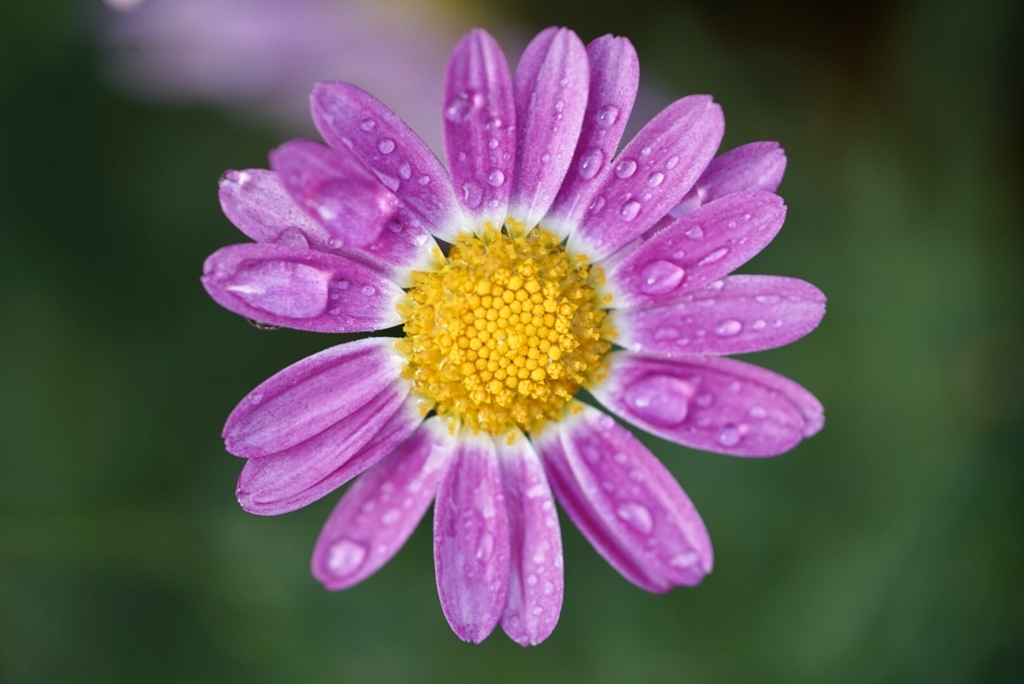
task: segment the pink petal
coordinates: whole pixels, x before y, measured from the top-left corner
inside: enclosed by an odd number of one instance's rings
[[[628,422],[665,439],[700,450],[750,457],[774,456],[789,450],[820,429],[824,421],[823,408],[816,398],[796,383],[762,368],[729,358],[697,357],[690,360],[657,360],[616,351],[609,358],[611,369],[606,379],[590,391],[610,410]]]
[[[441,480],[435,505],[434,546],[437,583],[442,610],[455,633],[463,640],[478,643],[488,636],[500,620],[507,596],[510,567],[509,523],[500,470],[492,438],[485,435],[474,436],[466,428],[459,436],[460,443],[452,463]]]
[[[280,182],[275,172],[263,169],[249,169],[238,171],[227,171],[219,184],[219,197],[222,209],[229,220],[247,236],[258,242],[329,251],[331,237],[325,228],[299,208]]]
[[[570,250],[587,254],[594,261],[614,252],[657,223],[678,203],[702,173],[718,148],[724,131],[724,121],[720,107],[706,95],[694,95],[677,100],[649,122],[625,148],[601,179],[601,186],[569,242]]]
[[[388,387],[399,377],[403,359],[394,349],[394,340],[390,338],[368,338],[335,346],[306,358],[282,370],[255,388],[230,414],[223,431],[227,450],[233,454],[244,457],[260,457],[280,452],[316,436],[364,406]]]
[[[682,294],[700,289],[730,273],[762,250],[777,234],[785,219],[786,208],[779,196],[764,192],[739,192],[724,197],[633,242],[601,264],[608,279],[608,288],[613,294],[611,306],[617,308],[656,305]]]
[[[567,29],[552,27],[538,34],[525,50],[515,74],[516,121],[518,127],[515,184],[511,199],[513,216],[529,230],[542,219],[555,198],[569,166],[580,132],[588,95],[589,76],[586,49],[576,34]]]
[[[243,510],[260,515],[276,515],[296,510],[330,493],[380,460],[412,433],[423,420],[411,401],[407,401],[408,385],[403,381],[397,381],[352,413],[308,440],[276,454],[247,460],[238,481],[236,495]]]
[[[736,192],[757,190],[775,193],[781,181],[786,167],[786,155],[777,142],[754,142],[735,148],[712,160],[700,178],[679,204],[670,211],[673,217],[680,218],[709,202]]]
[[[431,256],[432,242],[423,222],[409,211],[395,195],[347,151],[336,151],[313,141],[295,140],[278,147],[270,155],[271,165],[282,183],[297,204],[319,221],[338,242],[360,251],[368,257],[390,267],[388,274],[405,276],[410,268],[423,268]]]
[[[802,280],[772,276],[737,275],[727,277],[693,292],[650,306],[617,310],[613,313],[617,344],[632,352],[674,358],[698,355],[718,355],[754,352],[786,345],[811,332],[824,316],[826,298],[819,289]]]
[[[317,83],[311,96],[312,113],[315,124],[326,141],[337,150],[349,152],[369,169],[411,209],[418,215],[431,233],[452,242],[462,223],[448,174],[437,158],[420,138],[393,112],[371,95],[351,84],[336,82]]]
[[[599,553],[629,581],[646,590],[660,593],[678,585],[695,585],[711,570],[713,558],[711,544],[704,524],[695,508],[671,474],[639,441],[610,417],[587,405],[582,412],[546,429],[537,441],[553,488],[563,508]]]
[[[568,173],[550,210],[544,220],[545,227],[565,237],[580,222],[608,172],[636,97],[639,79],[639,63],[635,49],[628,39],[606,35],[591,42],[587,47],[590,74],[589,95],[579,140]]]
[[[510,71],[501,49],[487,32],[477,29],[467,34],[454,49],[447,73],[444,118],[445,147],[448,164],[461,206],[476,226],[487,221],[499,228],[504,224],[513,182],[516,149],[515,112]]]
[[[385,329],[402,322],[395,305],[403,295],[402,289],[373,269],[344,257],[314,250],[262,243],[247,243],[221,248],[205,261],[201,283],[215,301],[230,311],[266,324],[316,332],[359,332]]]
[[[312,573],[329,590],[345,589],[359,583],[382,567],[405,543],[434,499],[439,481],[456,444],[439,420],[434,418],[422,424],[415,433],[353,482],[329,517],[318,538],[312,558]]]
[[[504,484],[510,524],[510,570],[508,594],[501,622],[507,635],[521,645],[536,645],[548,638],[557,623],[562,604],[564,587],[562,546],[559,525],[551,492],[540,460],[530,442],[522,434],[510,445],[501,439],[495,441]]]

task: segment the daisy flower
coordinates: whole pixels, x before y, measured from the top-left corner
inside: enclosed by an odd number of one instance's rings
[[[549,28],[529,43],[513,75],[492,36],[476,29],[457,44],[448,66],[443,113],[447,169],[394,113],[364,91],[347,83],[318,83],[311,96],[314,122],[327,143],[293,140],[270,153],[270,169],[228,172],[219,189],[225,215],[254,242],[224,247],[206,260],[202,283],[219,305],[262,324],[333,333],[393,330],[386,335],[336,345],[290,366],[255,388],[230,414],[223,432],[228,452],[247,459],[236,492],[243,509],[268,516],[302,508],[355,478],[326,523],[314,548],[312,572],[329,590],[350,587],[376,571],[396,553],[434,502],[433,536],[437,583],[442,610],[458,637],[479,643],[498,625],[521,645],[541,643],[555,627],[563,598],[563,556],[555,499],[601,555],[630,582],[653,593],[698,583],[713,567],[710,538],[693,504],[663,465],[619,421],[576,398],[583,389],[623,422],[689,448],[757,458],[782,453],[822,428],[821,403],[795,382],[727,356],[791,343],[814,328],[825,312],[822,292],[800,279],[728,274],[766,246],[783,224],[786,207],[776,193],[786,158],[776,143],[748,144],[714,158],[725,128],[721,110],[708,96],[687,96],[666,107],[617,153],[636,92],[640,68],[630,41],[606,35],[586,46],[568,29]]]

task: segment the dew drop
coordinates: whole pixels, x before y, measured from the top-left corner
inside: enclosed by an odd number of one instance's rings
[[[652,151],[652,147],[646,146],[641,150],[641,156],[645,157],[650,155]]]
[[[502,119],[498,117],[490,117],[485,124],[485,129],[489,131],[495,130],[501,127],[502,123]]]
[[[497,148],[499,144],[498,138],[492,137],[488,140],[488,148],[492,150]]]
[[[254,404],[258,404],[262,401],[263,395],[257,392],[254,392],[249,395],[248,399],[250,403]]]
[[[640,289],[643,293],[651,295],[661,295],[672,291],[685,279],[685,270],[677,265],[665,260],[655,260],[646,265],[641,271]]]
[[[667,427],[681,424],[686,418],[690,401],[696,391],[693,384],[674,376],[650,374],[629,385],[624,394],[624,400],[634,414],[654,424]]]
[[[501,170],[493,169],[488,173],[488,184],[493,187],[501,187],[505,181],[505,175]]]
[[[649,509],[645,506],[639,503],[633,502],[628,502],[619,506],[616,510],[617,516],[643,535],[649,534],[653,529],[653,518]]]
[[[767,325],[766,321],[762,319],[757,319],[751,324],[751,328],[756,331],[763,330]]]
[[[740,441],[742,436],[739,429],[732,425],[726,425],[721,428],[717,436],[717,440],[721,446],[730,447],[737,445]]]
[[[755,295],[755,301],[759,303],[777,303],[782,299],[776,295]]]
[[[365,296],[371,296],[375,294],[377,289],[370,285],[366,285],[361,288],[361,293]]]
[[[390,154],[395,148],[395,143],[392,139],[388,138],[382,138],[377,145],[377,149],[383,154]]]
[[[246,318],[247,322],[251,325],[258,330],[265,331],[271,331],[280,329],[281,326],[274,325],[265,323],[252,319]]]
[[[404,180],[409,180],[412,174],[412,170],[411,165],[407,162],[403,162],[399,167],[398,171],[400,176]]]
[[[666,162],[666,169],[670,170],[674,168],[678,165],[679,161],[679,156],[671,156]]]
[[[719,261],[728,254],[729,250],[727,247],[722,247],[708,254],[697,263],[700,265],[705,265]]]
[[[685,231],[684,235],[689,238],[693,240],[700,240],[704,237],[704,233],[701,226],[699,224],[695,224]]]
[[[479,185],[472,181],[467,181],[463,186],[463,199],[466,206],[471,209],[478,207],[482,201],[482,191]]]
[[[479,544],[475,555],[477,560],[485,561],[489,560],[493,552],[495,542],[494,537],[489,533],[485,532],[481,535]]]
[[[600,169],[604,159],[604,154],[600,148],[593,147],[586,150],[580,159],[578,170],[580,177],[586,180],[590,180],[597,174]]]
[[[721,337],[730,337],[739,333],[742,329],[742,324],[740,321],[733,319],[729,319],[719,323],[714,332]]]
[[[330,572],[337,577],[344,577],[350,575],[359,569],[366,557],[367,551],[365,546],[351,540],[343,538],[332,545],[328,552],[327,565]]]
[[[373,120],[368,118],[363,120],[360,124],[360,128],[364,131],[368,132],[373,130],[376,126],[376,122]]]
[[[589,213],[596,214],[604,208],[606,202],[603,196],[598,195],[592,202],[589,207]]]
[[[453,123],[462,123],[466,120],[474,106],[476,99],[470,91],[463,91],[452,98],[446,103],[444,115],[447,120]]]
[[[620,207],[620,216],[627,221],[631,220],[637,216],[641,207],[640,203],[634,200],[629,200]]]
[[[401,514],[399,509],[395,508],[389,508],[381,517],[381,523],[388,525],[394,524],[399,519]]]
[[[622,179],[626,179],[632,176],[635,172],[637,168],[637,164],[635,160],[629,159],[622,159],[616,166],[615,171],[616,176]]]
[[[647,182],[648,186],[652,187],[656,187],[662,184],[665,177],[663,173],[659,172],[653,172],[648,178]]]
[[[613,105],[606,105],[599,110],[597,117],[597,123],[602,126],[609,126],[615,123],[619,115],[619,111],[617,107]]]

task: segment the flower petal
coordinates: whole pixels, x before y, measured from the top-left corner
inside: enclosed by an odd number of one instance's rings
[[[612,294],[611,306],[618,308],[661,303],[684,293],[695,291],[727,275],[761,251],[777,234],[785,219],[786,209],[780,196],[765,192],[741,192],[728,195],[633,242],[601,264],[608,279],[607,287]]]
[[[227,171],[219,184],[219,197],[222,209],[229,220],[247,236],[258,242],[330,251],[330,235],[323,226],[308,215],[294,201],[283,186],[275,172],[263,169],[249,169],[236,171]]]
[[[606,35],[591,42],[587,47],[590,77],[589,94],[580,136],[569,171],[551,208],[544,220],[545,228],[565,237],[579,223],[600,187],[614,157],[636,97],[639,79],[639,63],[635,49],[628,39]]]
[[[563,560],[560,530],[551,491],[540,460],[530,441],[519,434],[511,445],[500,439],[495,441],[504,482],[510,529],[510,570],[508,594],[501,622],[507,635],[521,645],[537,645],[550,635],[558,621],[564,593]]]
[[[276,454],[248,460],[241,473],[237,484],[236,497],[244,510],[261,515],[277,515],[301,508],[333,491],[364,471],[385,456],[412,433],[422,420],[412,401],[407,400],[409,388],[407,382],[399,380],[351,414],[308,440]]]
[[[530,230],[543,218],[556,196],[570,163],[580,132],[588,95],[589,76],[586,49],[576,34],[567,29],[552,27],[538,34],[525,50],[515,74],[516,121],[518,126],[515,183],[512,195],[512,215]]]
[[[234,455],[249,458],[277,453],[301,443],[329,428],[355,412],[381,393],[400,376],[402,359],[394,349],[393,338],[369,338],[335,346],[308,357],[280,371],[254,389],[229,415],[223,433],[227,450]]]
[[[729,358],[699,357],[687,361],[650,359],[624,352],[609,354],[610,373],[590,391],[610,410],[625,420],[655,435],[695,449],[747,457],[774,456],[793,448],[804,438],[815,434],[824,424],[823,408],[815,397],[795,382],[762,368]]]
[[[499,229],[505,222],[513,180],[516,147],[515,114],[511,74],[504,55],[494,39],[486,31],[475,29],[465,36],[453,50],[447,73],[444,118],[445,150],[453,184],[459,193],[459,202],[475,226],[487,221]]]
[[[819,289],[802,280],[777,276],[737,275],[724,278],[689,294],[681,295],[653,306],[612,311],[617,344],[632,352],[673,358],[700,355],[718,355],[754,352],[786,345],[811,332],[824,317],[826,297]]]
[[[610,417],[587,405],[581,412],[547,428],[537,440],[552,486],[561,505],[598,552],[629,581],[646,590],[660,593],[678,585],[695,585],[711,570],[713,561],[711,544],[704,524],[695,508],[671,474],[639,441]]]
[[[760,190],[774,193],[780,184],[786,167],[786,155],[777,142],[756,142],[737,147],[712,160],[700,178],[679,204],[669,212],[673,217],[680,218],[709,202],[735,192]]]
[[[437,584],[442,609],[454,632],[463,640],[478,643],[488,636],[500,620],[507,596],[509,575],[509,523],[500,470],[492,438],[485,435],[474,436],[465,427],[458,438],[460,443],[455,456],[440,483],[435,507],[434,544]]]
[[[410,437],[353,482],[331,514],[319,535],[312,558],[312,573],[329,590],[339,590],[353,586],[371,575],[391,559],[408,539],[434,499],[438,484],[456,444],[439,420],[435,418],[423,423]]]
[[[695,95],[680,99],[668,106],[646,125],[626,147],[600,180],[600,187],[578,227],[569,238],[569,249],[587,254],[594,261],[614,252],[653,226],[679,202],[705,169],[720,144],[724,129],[724,120],[720,107],[707,95]]]
[[[424,268],[431,257],[432,242],[424,224],[383,184],[348,152],[336,151],[313,141],[295,140],[276,148],[270,155],[271,166],[278,174],[280,181],[298,205],[323,224],[329,233],[340,243],[359,250],[368,257],[391,268],[388,273],[400,280],[412,268]]]
[[[336,82],[323,82],[316,85],[311,96],[311,108],[315,125],[326,141],[337,150],[350,152],[368,168],[411,209],[426,223],[429,232],[451,242],[463,224],[447,172],[427,145],[392,111],[371,95],[351,84]]]
[[[308,249],[262,243],[246,243],[222,248],[206,259],[201,282],[212,298],[225,309],[262,323],[308,331],[337,333],[381,330],[402,322],[395,306],[403,294],[402,289],[373,269],[341,256]]]

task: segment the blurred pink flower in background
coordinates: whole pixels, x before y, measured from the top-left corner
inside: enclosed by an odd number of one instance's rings
[[[476,17],[450,11],[442,0],[412,3],[399,0],[127,0],[105,0],[116,12],[108,12],[102,30],[103,39],[114,49],[107,64],[111,77],[125,88],[159,101],[199,103],[228,108],[277,124],[294,133],[312,132],[308,116],[308,95],[317,80],[342,80],[371,86],[376,94],[415,129],[426,133],[426,142],[437,151],[442,148],[437,116],[441,104],[435,84],[443,78],[449,47]]]

